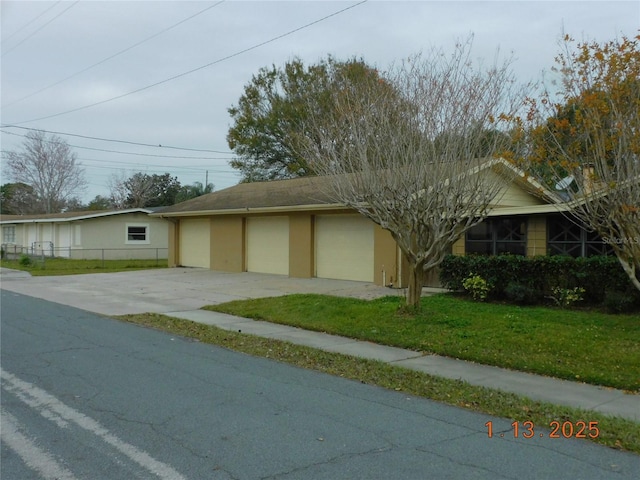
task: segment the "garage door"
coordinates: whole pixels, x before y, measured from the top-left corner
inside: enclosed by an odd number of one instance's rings
[[[210,223],[209,219],[185,219],[180,221],[180,233],[179,250],[180,263],[182,266],[210,268]]]
[[[326,278],[352,280],[372,282],[374,274],[374,237],[373,222],[359,215],[327,215],[316,217],[315,229],[316,233],[316,276],[320,278]]]
[[[289,275],[289,221],[288,217],[251,217],[247,219],[247,271],[252,272],[267,273]]]

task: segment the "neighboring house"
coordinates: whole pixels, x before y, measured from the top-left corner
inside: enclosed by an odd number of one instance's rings
[[[0,215],[1,243],[5,252],[21,252],[42,255],[72,258],[93,259],[166,258],[168,243],[168,221],[148,215],[160,209],[149,208],[135,208],[126,210],[71,212],[35,215]]]
[[[380,285],[407,286],[408,269],[402,260],[402,254],[388,231],[343,205],[334,203],[322,193],[323,177],[304,177],[295,179],[241,184],[169,207],[151,216],[169,219],[169,266],[186,266],[233,272],[247,271],[287,275],[291,277],[308,278],[312,277],[364,281]],[[503,194],[487,220],[469,231],[466,236],[453,245],[452,252],[458,254],[472,252],[489,254],[510,253],[526,255],[544,255],[548,253],[566,253],[575,255],[583,250],[598,249],[603,245],[587,235],[583,238],[582,230],[558,212],[557,197],[520,172],[516,172],[515,177],[505,184]],[[426,281],[432,285],[438,285],[437,275]],[[504,163],[502,168],[516,170]]]

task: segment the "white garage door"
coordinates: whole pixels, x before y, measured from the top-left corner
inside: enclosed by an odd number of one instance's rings
[[[210,268],[210,223],[209,219],[185,219],[180,221],[180,234],[179,249],[180,265],[185,266]]]
[[[247,219],[247,271],[253,272],[289,275],[289,217],[278,217],[251,217]]]
[[[374,274],[374,224],[369,220],[359,215],[326,215],[316,217],[315,229],[316,235],[316,276],[320,278],[342,279],[372,282]]]

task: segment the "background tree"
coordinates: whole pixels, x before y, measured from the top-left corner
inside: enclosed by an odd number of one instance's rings
[[[634,286],[640,291],[640,39],[640,35],[632,39],[626,38],[601,44],[585,42],[577,43],[567,35],[564,39],[561,53],[557,56],[554,70],[560,74],[562,79],[557,97],[548,90],[544,91],[539,102],[533,102],[528,125],[532,148],[525,164],[534,172],[543,174],[549,183],[553,184],[570,175],[574,178],[574,183],[563,191],[569,201],[572,214],[597,233],[610,244]]]
[[[86,210],[87,206],[77,197],[72,197],[66,201],[62,211],[69,212],[77,212]]]
[[[150,175],[142,172],[138,172],[127,178],[123,173],[112,176],[109,182],[109,186],[111,193],[111,201],[116,208],[141,208],[167,206],[175,204],[181,185],[177,178],[168,173],[160,175],[156,174]]]
[[[16,183],[22,183],[32,187],[37,199],[39,213],[53,213],[61,211],[69,199],[82,193],[86,187],[84,170],[76,160],[76,156],[65,141],[59,137],[54,135],[47,137],[44,132],[35,130],[28,133],[23,144],[23,151],[19,152],[10,151],[4,152],[6,175]]]
[[[2,214],[13,215],[22,215],[34,213],[38,213],[39,209],[38,200],[32,187],[23,183],[8,183],[0,186],[0,206]]]
[[[243,182],[289,178],[308,175],[314,173],[305,158],[299,154],[292,144],[292,136],[307,133],[302,130],[308,116],[320,114],[326,106],[326,95],[334,87],[329,83],[339,78],[354,79],[378,74],[374,69],[365,64],[363,60],[352,59],[344,62],[329,58],[306,68],[299,58],[286,63],[283,69],[274,67],[261,69],[246,86],[237,106],[233,106],[228,110],[234,122],[227,135],[228,144],[239,158],[230,162],[231,166],[241,172]],[[381,89],[385,88],[384,83],[378,83]]]
[[[202,182],[195,182],[191,185],[182,185],[176,197],[176,203],[178,203],[194,198],[210,193],[214,192],[214,184],[209,183],[205,186]]]
[[[356,83],[339,78],[334,83],[337,87],[330,96],[331,108],[326,109],[325,114],[309,117],[305,126],[320,142],[300,140],[299,146],[315,172],[324,176],[326,193],[336,201],[352,208],[389,231],[406,257],[410,267],[410,275],[407,305],[418,308],[425,273],[440,264],[453,242],[485,217],[504,186],[504,179],[491,170],[505,164],[495,159],[507,146],[509,137],[500,133],[502,124],[522,103],[523,91],[515,88],[508,61],[485,68],[474,67],[470,59],[471,40],[459,45],[450,59],[437,50],[426,56],[416,55],[387,72],[383,78],[393,89],[379,90],[376,77],[365,78]]]
[[[111,199],[107,197],[99,195],[96,195],[87,205],[87,210],[109,210],[115,208]]]

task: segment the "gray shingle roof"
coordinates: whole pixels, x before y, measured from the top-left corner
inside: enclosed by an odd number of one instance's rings
[[[335,203],[323,191],[322,184],[328,180],[324,177],[303,177],[293,179],[248,183],[243,183],[189,200],[166,208],[161,212],[165,214],[203,211],[213,211],[247,209],[294,206],[315,205],[331,205]]]

